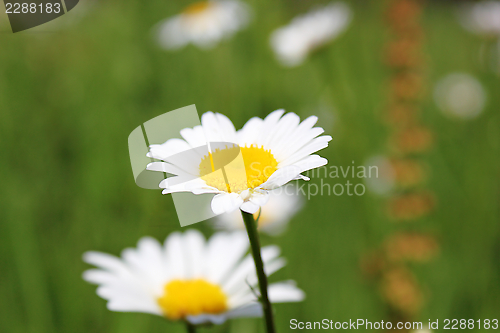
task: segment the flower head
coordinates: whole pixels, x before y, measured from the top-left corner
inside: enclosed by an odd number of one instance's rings
[[[215,194],[210,204],[214,214],[233,211],[238,208],[253,215],[269,198],[269,192],[295,179],[310,180],[302,172],[325,165],[327,160],[313,153],[328,146],[331,137],[327,135],[321,136],[323,129],[319,127],[314,127],[318,117],[312,116],[301,122],[299,117],[293,113],[284,114],[284,110],[277,110],[268,115],[265,119],[255,117],[249,120],[240,131],[236,131],[231,121],[222,114],[207,112],[202,117],[200,126],[183,129],[180,134],[185,139],[171,139],[162,144],[150,145],[149,157],[165,161],[150,163],[147,168],[154,171],[166,172],[176,175],[175,179],[188,180],[180,183],[168,178],[160,183],[164,194],[176,192],[191,192],[195,194]],[[210,151],[203,153],[195,148],[215,142],[233,143],[233,145],[216,148],[212,146]],[[185,151],[193,151],[187,158],[169,158],[174,155]],[[228,161],[233,160],[222,167],[216,165],[218,161]],[[242,158],[233,159],[236,155]]]
[[[244,3],[237,0],[209,0],[195,3],[186,8],[183,12],[159,23],[157,30],[159,45],[167,49],[178,49],[192,43],[201,48],[209,48],[213,47],[222,39],[231,37],[235,33],[243,28],[248,24],[250,17],[250,8]]]
[[[171,320],[184,320],[196,325],[204,323],[220,324],[229,318],[261,316],[262,309],[252,288],[258,283],[251,255],[246,255],[249,245],[247,237],[244,233],[217,233],[206,242],[200,231],[192,230],[182,233],[172,233],[162,245],[153,238],[145,237],[139,241],[137,248],[124,249],[120,258],[104,253],[96,252],[86,252],[83,260],[99,268],[85,271],[83,278],[88,282],[98,284],[97,294],[108,301],[108,310],[123,312],[142,312],[163,316]],[[304,294],[292,281],[270,284],[269,293],[272,302],[291,302],[302,301]],[[285,265],[284,259],[279,257],[279,248],[275,246],[268,246],[261,249],[266,273],[270,275]]]
[[[258,226],[259,230],[273,236],[278,235],[284,232],[290,220],[303,206],[303,198],[298,192],[295,186],[289,189],[287,184],[286,186],[270,192],[267,204],[254,214],[254,218],[258,220]],[[239,230],[245,228],[243,220],[239,211],[236,210],[232,212],[219,215],[215,218],[214,227],[218,229],[233,230]]]
[[[481,1],[481,2],[465,5],[460,14],[460,20],[463,26],[468,30],[477,34],[500,36],[500,1]]]
[[[486,93],[480,81],[468,74],[462,73],[452,73],[441,79],[436,85],[434,91],[434,100],[441,111],[448,116],[464,120],[471,119],[478,116],[483,110],[486,103]]]
[[[291,23],[274,31],[271,37],[271,45],[275,53],[278,60],[284,65],[289,67],[300,65],[307,57],[311,51],[327,43],[344,31],[351,19],[351,11],[347,5],[343,3],[333,3],[293,19]]]

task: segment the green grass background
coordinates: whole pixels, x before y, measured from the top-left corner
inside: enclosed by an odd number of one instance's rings
[[[267,42],[271,31],[318,2],[247,0],[255,11],[255,19],[248,28],[209,52],[190,46],[178,52],[165,52],[154,46],[149,29],[161,19],[179,12],[189,1],[107,1],[98,2],[79,23],[51,32],[10,34],[4,20],[0,37],[0,277],[0,331],[9,333],[96,332],[122,333],[149,332],[183,332],[184,327],[147,314],[114,313],[107,310],[104,301],[95,295],[95,287],[81,280],[82,272],[89,267],[81,261],[83,251],[97,250],[118,254],[123,248],[134,246],[139,238],[147,234],[162,240],[171,232],[180,229],[171,199],[157,191],[140,189],[134,184],[128,155],[127,136],[135,127],[156,115],[194,103],[200,113],[210,110],[228,115],[239,129],[251,116],[262,116],[280,107],[297,113],[303,118],[313,114],[320,116],[319,124],[335,139],[321,154],[336,166],[361,165],[369,156],[386,152],[387,130],[381,121],[388,94],[388,72],[382,64],[382,49],[388,37],[383,20],[383,1],[350,1],[355,16],[347,32],[300,67],[286,70],[277,64]],[[438,236],[442,248],[439,257],[431,263],[417,266],[415,271],[429,301],[421,320],[453,318],[480,319],[500,317],[500,113],[500,78],[482,67],[477,56],[483,41],[460,28],[451,4],[429,1],[422,21],[426,34],[425,50],[428,63],[427,89],[430,93],[434,82],[447,73],[461,71],[477,76],[489,95],[483,115],[467,123],[446,118],[437,110],[428,93],[423,108],[423,121],[436,133],[436,146],[426,157],[432,174],[427,186],[437,194],[437,211],[422,222],[402,227],[387,220],[382,211],[384,199],[368,193],[361,197],[314,196],[293,220],[287,233],[279,238],[262,240],[280,245],[289,264],[270,280],[294,279],[308,295],[304,303],[276,305],[275,310],[279,332],[289,331],[288,320],[311,321],[329,318],[335,321],[363,318],[375,321],[386,320],[386,309],[373,285],[364,280],[359,268],[360,255],[380,245],[386,235],[402,228],[428,231]],[[259,319],[242,319],[200,332],[262,332],[264,327]],[[194,225],[208,236],[212,231],[206,223]]]

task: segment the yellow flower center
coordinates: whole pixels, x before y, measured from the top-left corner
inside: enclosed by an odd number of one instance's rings
[[[208,1],[199,1],[201,2],[197,2],[190,5],[184,9],[183,13],[187,15],[195,15],[203,12],[207,9],[213,5]]]
[[[173,280],[165,285],[164,290],[164,295],[157,300],[159,305],[168,319],[173,320],[183,319],[187,316],[194,316],[202,314],[219,314],[225,312],[228,308],[227,301],[227,297],[220,287],[202,279],[194,279],[190,280]]]
[[[199,168],[201,177],[208,185],[216,188],[222,191],[239,193],[244,190],[255,188],[267,181],[270,176],[277,170],[278,163],[270,151],[252,145],[249,147],[235,147],[223,149],[216,149],[214,153],[210,153],[202,158]],[[234,158],[238,151],[241,152],[241,157]]]

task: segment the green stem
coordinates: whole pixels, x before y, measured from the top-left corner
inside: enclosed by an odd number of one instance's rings
[[[267,277],[264,271],[263,261],[261,255],[261,248],[257,228],[253,214],[250,214],[242,211],[242,215],[249,239],[258,279],[261,296],[260,301],[262,304],[265,317],[267,333],[275,333],[274,319],[271,304],[268,295],[268,284]]]
[[[186,322],[186,329],[187,333],[196,333],[196,327],[188,322]]]

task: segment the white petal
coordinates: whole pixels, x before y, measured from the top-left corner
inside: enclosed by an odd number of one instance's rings
[[[240,207],[241,210],[247,213],[253,214],[257,212],[259,210],[260,206],[250,201],[245,201]]]
[[[240,207],[243,201],[239,195],[235,193],[221,193],[213,197],[211,202],[211,206],[212,210],[215,214],[221,214],[225,212],[231,212]]]
[[[251,195],[249,200],[255,204],[259,206],[264,206],[268,201],[270,197],[269,193],[267,191],[263,193],[255,191],[253,191],[252,195]]]
[[[233,125],[231,121],[226,117],[220,114],[215,114],[212,112],[207,112],[202,115],[202,125],[208,142],[227,142],[236,143],[236,133]]]
[[[274,148],[275,154],[273,154],[279,163],[280,166],[286,166],[283,162],[292,155],[311,142],[315,138],[323,133],[324,129],[319,127],[315,127],[306,131],[298,130],[290,135],[287,139],[286,144],[281,147]]]
[[[215,188],[211,187],[207,187],[205,188],[196,188],[191,190],[192,193],[197,195],[202,194],[207,194],[212,193],[214,194],[221,193],[221,191]]]
[[[223,283],[222,287],[227,293],[231,294],[247,286],[248,279],[255,275],[255,270],[254,263],[253,259],[251,255],[247,255],[244,259],[236,268],[229,277],[229,279]],[[279,247],[275,246],[266,246],[261,249],[261,254],[264,265],[272,261],[278,257],[280,253]]]
[[[120,273],[124,272],[128,272],[128,269],[123,263],[120,259],[112,255],[100,252],[90,251],[84,253],[83,258],[85,262],[96,266],[112,272]]]
[[[261,304],[257,302],[253,302],[253,303],[243,306],[234,309],[226,313],[226,317],[230,319],[231,318],[235,318],[256,317],[262,317],[263,315],[262,305]]]
[[[164,160],[173,155],[186,151],[190,150],[192,148],[186,141],[176,138],[167,140],[164,144],[153,144],[149,146],[150,150],[147,155],[149,157]]]
[[[257,137],[256,143],[258,147],[263,146],[272,130],[274,128],[285,111],[282,109],[271,112],[271,113],[264,119],[259,136],[260,137]]]
[[[323,136],[316,138],[299,150],[282,162],[282,165],[290,165],[317,151],[327,147],[328,146],[328,142],[332,140],[332,137],[327,135],[328,136]]]
[[[329,161],[325,158],[321,157],[318,155],[311,155],[293,164],[298,167],[299,167],[301,173],[306,171],[326,165]],[[304,176],[300,175],[301,176],[300,178],[305,180],[309,180],[309,178]]]
[[[249,246],[248,237],[245,232],[239,232],[227,233],[219,232],[210,238],[207,247],[208,251],[206,269],[206,276],[212,283],[220,284],[223,280],[240,260],[241,260],[247,251]]]
[[[233,143],[237,143],[236,135],[236,131],[234,126],[230,119],[226,116],[222,114],[218,113],[215,114],[217,120],[219,124],[219,127],[221,131],[224,135],[224,141],[230,142]]]
[[[90,283],[97,284],[110,284],[116,282],[119,276],[115,274],[110,272],[99,269],[90,269],[88,270],[87,270],[83,273],[82,278],[86,281]]]
[[[237,135],[238,137],[238,144],[242,147],[248,147],[257,142],[257,139],[260,133],[260,130],[263,124],[263,120],[257,117],[253,117],[248,121],[246,123],[242,129],[238,131]]]
[[[271,275],[282,268],[286,265],[286,260],[283,258],[278,258],[271,260],[267,260],[264,264],[264,270],[267,276]],[[256,273],[251,273],[247,279],[248,284],[253,286],[257,285],[258,281]]]
[[[300,289],[296,287],[293,281],[289,282],[286,282],[271,284],[268,291],[269,295],[269,298],[272,303],[295,302],[301,301],[305,299],[305,293]]]
[[[186,45],[188,41],[183,31],[180,16],[176,16],[174,17],[163,21],[158,24],[157,33],[158,37],[158,42],[160,46],[166,49],[178,49]]]
[[[168,279],[181,279],[185,278],[187,274],[187,270],[186,263],[184,256],[184,251],[182,234],[178,232],[173,232],[175,233],[170,234],[166,240],[164,245],[165,261],[165,265],[168,269],[167,273],[168,275]]]
[[[150,237],[142,237],[138,243],[137,249],[125,249],[122,253],[123,258],[135,275],[141,278],[147,286],[150,291],[156,295],[161,295],[163,290],[163,286],[166,276],[166,272],[163,265],[164,260],[162,247],[157,240]]]
[[[212,323],[218,325],[223,324],[227,319],[227,317],[225,313],[220,315],[215,315],[205,314],[194,316],[187,316],[186,318],[190,323],[194,325],[198,325],[206,323]]]
[[[258,295],[258,287],[255,287],[253,291],[247,285],[242,288],[236,292],[233,292],[230,296],[228,300],[228,304],[230,308],[237,308],[245,305],[251,303],[258,301],[258,296],[256,296],[256,294]]]
[[[199,125],[192,128],[186,128],[181,130],[180,133],[183,138],[188,142],[191,147],[198,147],[206,145],[207,143],[206,139],[202,126]]]
[[[203,265],[205,261],[205,239],[201,233],[197,230],[191,229],[184,233],[184,248],[186,260],[186,266],[188,271],[187,278],[200,278],[203,272]]]
[[[267,190],[272,190],[277,188],[287,183],[297,177],[301,173],[300,166],[290,165],[283,168],[281,168],[274,172],[265,183],[262,184],[258,187]]]
[[[123,312],[135,312],[148,313],[157,315],[161,316],[162,312],[159,306],[155,302],[145,301],[141,301],[137,299],[119,299],[115,300],[113,299],[107,303],[107,307],[110,311]]]
[[[273,151],[273,155],[277,148],[286,141],[289,141],[289,134],[295,131],[300,122],[300,117],[294,113],[291,112],[284,115],[279,121],[276,126],[272,130],[270,134],[264,143],[264,147],[271,149]]]

